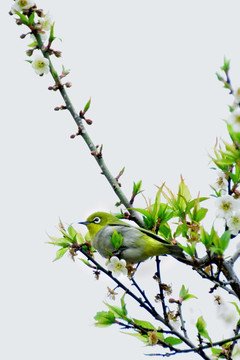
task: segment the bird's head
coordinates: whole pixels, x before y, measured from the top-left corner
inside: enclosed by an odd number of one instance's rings
[[[108,213],[102,212],[95,212],[88,217],[86,221],[80,222],[78,223],[81,224],[86,225],[89,231],[90,235],[91,236],[95,236],[104,226],[109,225],[113,225],[117,223],[122,222],[114,216]]]

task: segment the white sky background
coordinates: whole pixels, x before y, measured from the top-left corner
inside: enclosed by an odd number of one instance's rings
[[[212,152],[216,137],[228,137],[222,118],[226,118],[232,100],[216,78],[215,73],[223,63],[223,57],[231,58],[231,76],[233,85],[240,85],[239,19],[240,1],[204,0],[141,1],[87,0],[66,2],[39,0],[38,7],[50,11],[56,23],[55,32],[64,42],[56,41],[54,48],[63,51],[63,58],[55,61],[59,70],[62,64],[72,72],[67,80],[74,84],[68,92],[76,109],[81,110],[91,95],[92,101],[89,117],[95,122],[88,129],[95,144],[104,144],[103,155],[111,171],[116,176],[124,165],[126,169],[121,181],[124,191],[130,196],[133,182],[142,179],[145,196],[153,198],[158,185],[164,181],[175,192],[182,174],[194,197],[200,191],[202,196],[210,194],[209,184],[214,182],[215,176],[209,168],[208,152]],[[98,329],[93,326],[93,318],[97,311],[105,310],[106,286],[114,287],[102,274],[100,281],[96,281],[88,268],[79,261],[73,263],[66,255],[60,262],[52,262],[56,249],[45,243],[48,239],[47,234],[55,235],[59,217],[67,224],[85,219],[88,214],[96,210],[115,211],[116,198],[81,138],[69,139],[70,135],[76,132],[76,127],[68,112],[54,112],[53,108],[63,103],[59,94],[46,90],[53,82],[50,76],[38,77],[26,61],[25,52],[29,40],[20,40],[19,34],[26,32],[25,28],[16,26],[13,18],[7,14],[13,2],[3,1],[1,12],[1,81],[2,85],[1,126],[1,205],[2,209],[1,282],[1,313],[2,343],[0,353],[4,360],[20,359],[31,360],[99,358],[107,360],[124,358],[145,359],[144,353],[161,351],[160,347],[146,348],[138,340],[120,333],[119,328]],[[183,282],[201,301],[191,300],[185,305],[190,323],[194,322],[202,311],[205,319],[216,318],[213,296],[201,297],[208,292],[210,285],[168,257],[163,261],[163,281],[173,284],[176,295]],[[141,266],[138,279],[142,284],[148,284],[153,298],[157,292],[156,284],[151,279],[155,267],[147,263]],[[209,325],[215,340],[221,339],[225,324],[220,322],[217,330],[215,324]],[[132,317],[143,318],[144,314],[129,301],[129,307]],[[210,225],[214,215],[214,204],[208,218]],[[134,205],[144,206],[141,195]],[[183,359],[194,359],[191,354]],[[212,306],[211,314],[206,311]]]

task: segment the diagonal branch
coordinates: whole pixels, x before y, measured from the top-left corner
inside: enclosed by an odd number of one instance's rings
[[[137,212],[133,210],[129,200],[128,200],[126,196],[121,189],[116,179],[110,172],[102,156],[98,156],[98,151],[92,140],[86,130],[84,126],[81,118],[76,111],[69,97],[65,88],[61,82],[60,78],[55,69],[50,58],[48,51],[44,49],[42,41],[40,36],[37,31],[33,31],[34,35],[37,40],[39,49],[40,49],[44,57],[49,60],[49,64],[50,72],[55,82],[57,88],[60,92],[65,103],[66,107],[69,111],[78,127],[79,131],[79,135],[81,135],[95,159],[99,166],[101,171],[108,181],[114,191],[121,202],[125,207],[130,212],[132,216],[132,220],[136,222],[140,226],[144,226],[142,221]]]

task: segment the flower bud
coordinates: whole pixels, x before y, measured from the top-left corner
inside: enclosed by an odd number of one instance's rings
[[[39,23],[35,24],[35,30],[39,30],[37,31],[41,30],[41,25],[42,24]]]
[[[32,56],[34,50],[33,49],[29,49],[26,51],[26,55],[30,57],[31,56]]]
[[[16,19],[16,24],[18,25],[22,25],[22,23],[21,19]]]
[[[37,9],[36,12],[39,17],[44,17],[44,14],[43,9]]]
[[[62,56],[62,52],[60,51],[54,51],[54,55],[58,58],[60,58]]]

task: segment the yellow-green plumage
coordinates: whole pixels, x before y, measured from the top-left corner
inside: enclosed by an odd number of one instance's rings
[[[129,225],[110,214],[102,212],[96,212],[89,216],[86,221],[81,223],[86,225],[89,231],[93,246],[103,257],[108,258],[110,254],[114,254],[120,258],[125,259],[128,264],[133,263],[138,263],[147,259],[150,257],[154,256],[170,254],[177,258],[185,258],[182,250],[179,246],[170,244],[151,232],[147,230]],[[114,231],[123,236],[123,242],[121,247],[116,250],[111,242],[111,237]]]

